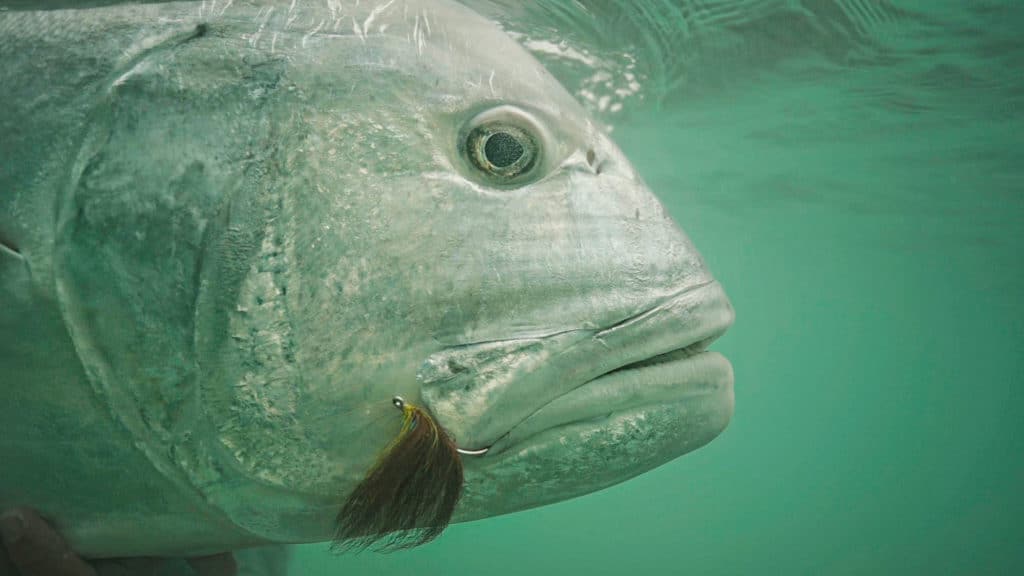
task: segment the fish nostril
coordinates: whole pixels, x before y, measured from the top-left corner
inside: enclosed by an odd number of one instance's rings
[[[595,174],[601,174],[603,170],[604,166],[604,161],[598,161],[595,149],[591,148],[586,151],[586,160],[593,170]]]

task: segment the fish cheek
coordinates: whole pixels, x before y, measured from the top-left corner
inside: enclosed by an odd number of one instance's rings
[[[205,52],[200,40],[148,52],[102,92],[90,116],[92,122],[78,154],[67,194],[59,200],[54,266],[58,290],[73,339],[100,395],[135,437],[152,444],[149,454],[166,454],[168,444],[179,448],[179,460],[165,467],[188,475],[189,466],[179,467],[206,434],[193,433],[211,428],[209,399],[202,397],[200,368],[204,337],[197,338],[202,320],[195,310],[211,273],[224,259],[209,250],[220,246],[231,208],[255,204],[244,195],[259,193],[258,176],[266,159],[256,148],[260,142],[271,142],[260,106],[251,106],[251,82],[273,82],[279,71],[264,70],[257,79],[226,56]]]

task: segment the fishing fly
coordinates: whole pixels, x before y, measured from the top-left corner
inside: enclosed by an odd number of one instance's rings
[[[426,409],[407,402],[399,395],[392,399],[392,404],[402,412],[402,424],[397,436],[382,452],[374,465],[348,497],[338,515],[333,548],[339,551],[371,549],[386,552],[414,547],[432,540],[441,534],[449,523],[462,493],[464,468],[459,453],[478,455],[488,450],[462,451]]]

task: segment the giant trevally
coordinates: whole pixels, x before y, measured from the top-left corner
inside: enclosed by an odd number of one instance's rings
[[[477,519],[560,501],[622,481],[707,443],[724,429],[733,411],[732,371],[726,358],[705,348],[733,322],[732,307],[693,246],[605,133],[535,59],[497,27],[465,7],[447,0],[340,1],[212,0],[38,10],[18,6],[0,13],[0,458],[0,509],[28,504],[50,517],[76,550],[91,556],[202,553],[269,543],[329,540],[336,533],[339,508],[403,426],[394,398],[421,406],[463,451],[464,491],[453,520]]]

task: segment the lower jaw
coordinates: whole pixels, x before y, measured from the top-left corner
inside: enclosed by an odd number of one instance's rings
[[[513,512],[565,500],[599,490],[634,477],[707,444],[725,429],[733,413],[733,391],[730,370],[727,384],[672,399],[611,411],[599,416],[549,427],[518,441],[503,444],[501,440],[487,457],[466,460],[466,490],[455,521],[470,520]]]
[[[703,352],[689,357],[611,373],[581,386],[549,403],[530,416],[497,441],[486,454],[489,458],[508,452],[530,450],[554,439],[561,443],[597,432],[633,417],[638,422],[642,422],[647,414],[655,412],[676,415],[679,425],[685,426],[695,415],[702,414],[710,427],[721,425],[705,442],[717,435],[730,420],[733,409],[733,371],[727,359],[715,352]]]

